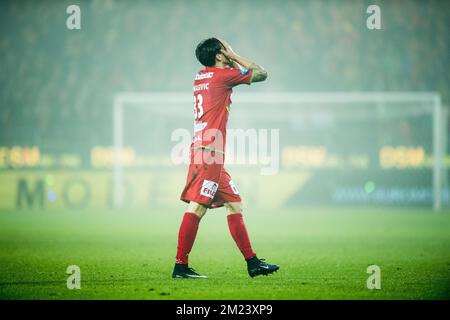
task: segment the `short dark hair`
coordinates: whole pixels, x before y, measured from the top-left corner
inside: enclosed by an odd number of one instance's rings
[[[216,38],[209,38],[200,42],[197,46],[195,52],[197,58],[200,63],[205,66],[215,66],[215,60],[216,54],[220,52],[223,47],[222,43]]]

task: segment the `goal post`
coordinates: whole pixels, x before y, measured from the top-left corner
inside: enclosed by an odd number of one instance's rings
[[[446,120],[447,111],[442,107],[440,94],[433,92],[342,92],[286,93],[282,92],[264,93],[253,93],[241,92],[233,96],[233,108],[235,104],[237,109],[246,106],[253,107],[253,115],[257,114],[258,110],[266,110],[264,117],[269,118],[274,115],[268,111],[279,112],[276,108],[284,110],[286,106],[290,106],[291,113],[300,112],[306,107],[318,111],[324,106],[331,109],[343,106],[349,110],[354,107],[355,117],[358,112],[362,114],[372,112],[371,106],[376,106],[381,109],[380,114],[385,113],[388,118],[390,112],[400,117],[404,114],[409,114],[412,105],[420,105],[420,110],[431,117],[431,132],[425,134],[431,137],[430,142],[432,165],[431,169],[432,181],[432,208],[437,211],[442,208],[443,194],[443,189],[447,184],[447,172],[445,160],[446,154]],[[179,116],[173,106],[182,107],[185,115],[189,116],[192,103],[192,94],[176,92],[122,92],[115,95],[113,99],[113,204],[114,208],[121,208],[124,200],[124,166],[122,154],[125,145],[124,136],[127,129],[124,119],[129,109],[144,108],[145,112],[159,114],[159,118]],[[289,116],[284,121],[294,121]],[[158,125],[164,126],[159,119]],[[396,105],[395,109],[389,106]],[[368,107],[365,111],[360,110]]]

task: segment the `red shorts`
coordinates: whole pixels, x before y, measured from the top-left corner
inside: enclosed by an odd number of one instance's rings
[[[183,201],[188,202],[193,201],[204,205],[209,208],[215,208],[222,207],[227,202],[240,202],[241,198],[237,189],[230,176],[223,166],[223,156],[207,150],[199,149],[201,150],[191,150],[191,159],[186,184],[180,198]],[[210,157],[211,154],[216,157],[218,156],[222,158],[222,161],[217,161],[213,163],[194,161],[194,157],[206,157]]]

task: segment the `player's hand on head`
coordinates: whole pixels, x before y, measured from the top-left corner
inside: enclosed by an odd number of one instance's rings
[[[224,40],[219,38],[219,40],[222,44],[224,47],[224,49],[221,49],[221,52],[228,58],[232,58],[235,54],[233,50],[229,44]]]
[[[223,49],[221,49],[221,53],[227,58],[231,60],[235,60],[236,56],[237,55],[233,52],[229,50]]]
[[[229,50],[227,49],[231,49],[231,46],[227,43],[229,42],[227,42],[223,39],[222,38],[218,38],[218,39],[222,44],[225,48],[225,49]]]

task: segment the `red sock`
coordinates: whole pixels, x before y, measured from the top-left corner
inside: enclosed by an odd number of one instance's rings
[[[188,264],[188,256],[191,250],[195,240],[200,220],[200,218],[195,214],[187,211],[184,215],[182,222],[180,226],[178,237],[178,243],[176,259],[176,263],[181,264]]]
[[[239,249],[243,255],[246,260],[256,256],[251,246],[247,230],[243,220],[242,213],[234,213],[227,216],[228,224],[231,234]]]

